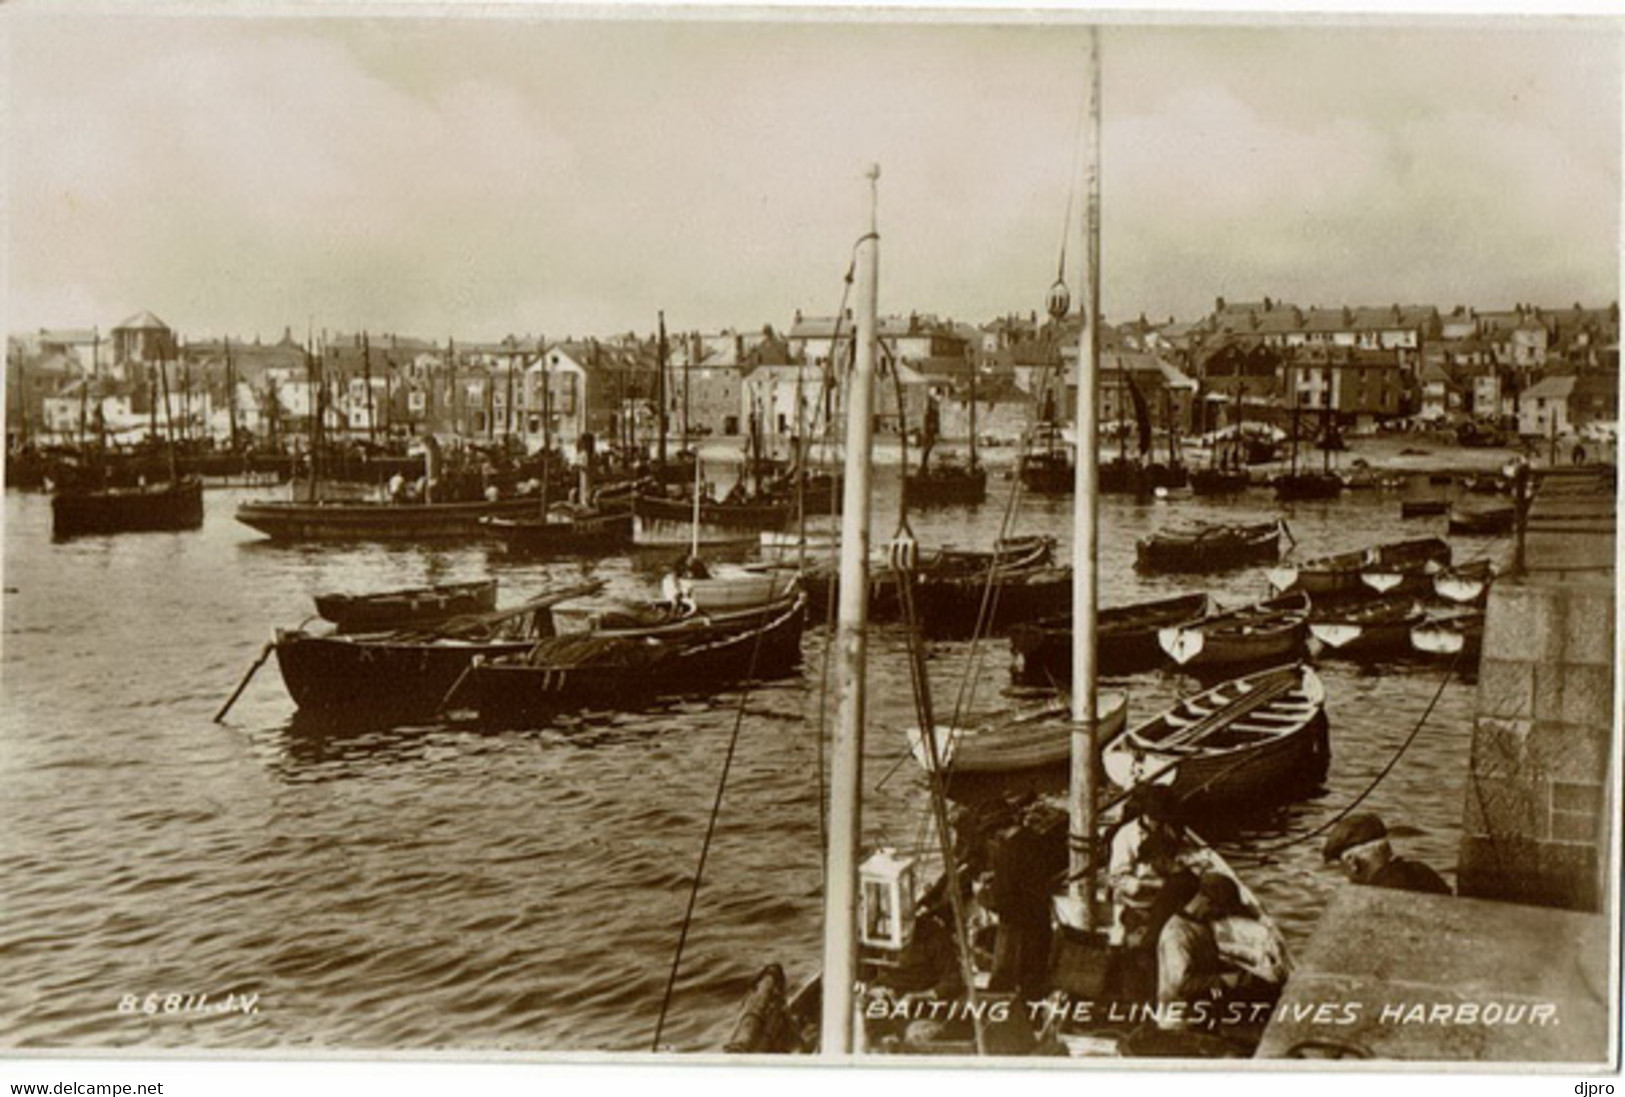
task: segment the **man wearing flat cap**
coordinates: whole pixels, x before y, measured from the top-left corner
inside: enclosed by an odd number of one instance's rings
[[[1357,884],[1450,895],[1451,887],[1432,869],[1423,863],[1395,856],[1389,843],[1387,829],[1380,817],[1370,813],[1356,813],[1345,818],[1335,825],[1327,836],[1323,848],[1325,862],[1338,861],[1350,880]]]

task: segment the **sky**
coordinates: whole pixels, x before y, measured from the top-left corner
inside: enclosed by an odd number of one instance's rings
[[[123,10],[32,5],[9,10],[4,33],[5,319],[8,331],[112,325],[145,308],[188,337],[279,337],[286,327],[486,339],[653,331],[661,309],[671,330],[786,328],[796,312],[834,313],[855,241],[868,225],[867,165],[880,164],[881,311],[930,313],[973,322],[1042,308],[1066,247],[1069,277],[1076,277],[1079,123],[1088,70],[1085,26],[1064,10],[1030,18],[919,11],[904,20],[809,10],[772,17],[690,9],[615,10],[601,17],[544,8],[367,9],[315,4],[269,16],[204,7]],[[1200,317],[1220,297],[1317,305],[1604,305],[1619,298],[1622,91],[1620,25],[1591,18],[1338,17],[1294,22],[1140,15],[1102,28],[1102,296],[1106,319]]]

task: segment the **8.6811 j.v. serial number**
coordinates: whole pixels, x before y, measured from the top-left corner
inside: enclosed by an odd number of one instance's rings
[[[258,1012],[259,993],[239,994],[232,992],[219,999],[208,994],[152,993],[146,995],[126,994],[119,997],[116,1010],[122,1014],[168,1015],[229,1014],[253,1014]]]

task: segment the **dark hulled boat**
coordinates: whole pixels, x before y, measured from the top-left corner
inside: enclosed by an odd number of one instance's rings
[[[665,695],[706,694],[745,680],[771,679],[791,672],[800,662],[800,642],[806,615],[806,596],[799,591],[787,599],[741,611],[695,616],[678,627],[642,634],[588,633],[563,635],[539,641],[524,652],[477,661],[457,701],[474,705],[482,721],[504,724],[542,719],[565,710],[599,706],[622,709]]]
[[[1368,582],[1366,576],[1377,576],[1387,573],[1402,575],[1417,568],[1430,573],[1450,564],[1451,547],[1440,538],[1421,538],[1388,543],[1279,566],[1268,571],[1267,577],[1272,587],[1281,593],[1301,591],[1317,599],[1364,594],[1367,589],[1380,589],[1377,582]]]
[[[1233,569],[1255,563],[1276,561],[1279,557],[1281,536],[1285,529],[1284,523],[1278,519],[1266,522],[1245,524],[1205,524],[1192,529],[1161,531],[1140,539],[1136,546],[1136,565],[1139,570],[1150,572],[1209,572]]]
[[[1096,626],[1098,672],[1103,675],[1122,676],[1153,669],[1163,663],[1164,655],[1157,639],[1161,628],[1186,624],[1208,615],[1212,600],[1203,592],[1100,610]],[[1014,626],[1010,631],[1014,679],[1024,684],[1051,686],[1069,685],[1072,673],[1072,620],[1069,612]]]
[[[1335,473],[1296,472],[1278,475],[1272,482],[1276,497],[1282,501],[1303,501],[1329,499],[1339,497],[1346,486],[1342,477]]]
[[[1321,654],[1358,659],[1374,659],[1406,654],[1411,648],[1410,634],[1413,628],[1422,622],[1424,614],[1419,604],[1407,594],[1353,602],[1333,607],[1315,606],[1309,618],[1310,634],[1319,647]]]
[[[298,708],[358,713],[381,720],[433,715],[477,655],[489,657],[526,651],[540,639],[554,634],[551,608],[558,603],[599,589],[598,583],[545,596],[509,610],[449,623],[446,627],[361,634],[323,635],[300,629],[276,630],[274,649],[285,686]]]
[[[1516,508],[1514,504],[1494,505],[1472,505],[1460,504],[1449,509],[1448,527],[1449,533],[1482,536],[1498,536],[1511,533],[1516,523]]]
[[[481,520],[486,531],[502,540],[509,553],[531,555],[577,555],[609,552],[631,544],[634,537],[634,516],[630,509],[606,512],[591,508],[574,507],[566,504],[552,509],[545,518],[488,517]]]
[[[1453,662],[1462,667],[1475,667],[1481,654],[1486,615],[1484,610],[1476,607],[1454,607],[1449,609],[1431,611],[1411,631],[1411,644],[1414,651],[1421,657]]]
[[[1247,490],[1251,483],[1250,475],[1242,469],[1214,468],[1196,469],[1189,474],[1189,485],[1194,496],[1211,497],[1239,494]]]
[[[971,581],[985,584],[991,571],[1003,576],[1046,567],[1053,557],[1055,539],[1048,536],[1027,535],[999,540],[991,550],[968,550],[947,547],[921,551],[913,567],[917,592],[928,584]],[[896,620],[901,611],[897,590],[897,576],[888,562],[870,567],[868,613],[870,621]],[[810,611],[821,619],[838,598],[839,578],[823,563],[803,571],[802,579],[810,597]]]
[[[203,521],[202,482],[194,478],[184,478],[179,481],[144,487],[60,491],[52,496],[52,536],[59,540],[76,536],[151,531],[179,531],[201,528]]]
[[[435,624],[455,617],[489,613],[495,609],[498,580],[488,579],[457,583],[415,587],[365,594],[334,593],[318,595],[314,599],[317,615],[337,626],[341,632],[377,631]]]
[[[1187,624],[1166,627],[1159,631],[1159,645],[1182,670],[1205,673],[1215,669],[1253,667],[1300,658],[1304,653],[1310,604],[1307,594],[1297,592],[1219,613]]]
[[[965,639],[999,633],[1016,624],[1035,620],[1051,613],[1058,605],[1069,604],[1072,590],[1071,567],[1046,566],[998,569],[990,580],[986,572],[955,576],[922,576],[916,579],[914,597],[922,630],[927,637],[939,640]]]
[[[969,466],[937,464],[923,470],[907,475],[905,491],[909,505],[923,507],[953,505],[978,505],[987,497],[987,471],[979,466]]]
[[[492,501],[429,503],[259,501],[243,503],[236,512],[236,520],[278,541],[427,541],[478,537],[485,532],[480,520],[490,517],[526,518],[536,515],[537,499],[521,497]]]

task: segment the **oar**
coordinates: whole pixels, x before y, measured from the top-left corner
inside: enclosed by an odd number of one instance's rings
[[[220,723],[248,685],[250,681],[267,659],[275,648],[274,640],[264,644],[258,657],[247,671],[235,690],[214,717],[213,722]]]

